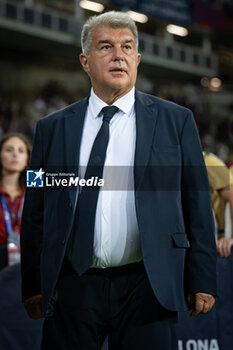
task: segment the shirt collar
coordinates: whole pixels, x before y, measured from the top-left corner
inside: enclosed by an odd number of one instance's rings
[[[135,101],[135,87],[133,87],[128,93],[117,100],[113,103],[113,105],[118,107],[124,114],[128,115]],[[91,111],[91,116],[92,114],[93,118],[97,118],[103,107],[108,106],[108,105],[95,94],[92,87],[89,100],[89,107]]]

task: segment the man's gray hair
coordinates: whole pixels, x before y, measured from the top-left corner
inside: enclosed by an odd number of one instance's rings
[[[92,30],[99,25],[104,25],[108,27],[115,28],[129,28],[133,33],[137,50],[138,50],[138,31],[135,23],[131,17],[127,13],[123,12],[115,11],[110,11],[99,15],[91,16],[86,22],[83,27],[81,35],[81,43],[82,51],[85,55],[89,56],[92,39]]]

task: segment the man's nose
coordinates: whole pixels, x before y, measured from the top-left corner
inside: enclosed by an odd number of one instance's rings
[[[121,46],[115,46],[114,51],[114,57],[113,55],[114,60],[122,60],[124,58],[124,54],[123,50]]]

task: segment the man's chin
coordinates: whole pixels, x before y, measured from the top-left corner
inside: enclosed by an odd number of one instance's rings
[[[112,88],[114,90],[128,90],[129,86],[129,85],[124,82],[120,81],[119,82],[115,81],[111,84],[110,82],[109,87]]]

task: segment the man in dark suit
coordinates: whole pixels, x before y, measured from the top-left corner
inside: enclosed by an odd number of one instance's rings
[[[92,178],[104,178],[107,170],[114,175],[126,170],[129,186],[100,191],[94,186],[77,191],[70,188],[61,190],[44,188],[27,190],[21,234],[23,303],[30,317],[36,318],[45,316],[42,349],[100,349],[107,335],[110,350],[141,349],[150,350],[154,349],[165,350],[174,349],[174,326],[178,311],[187,310],[189,304],[193,316],[208,311],[213,307],[216,290],[216,247],[214,238],[213,221],[206,173],[199,140],[192,114],[188,109],[140,92],[134,89],[140,57],[138,50],[138,34],[135,24],[126,13],[109,12],[89,19],[83,28],[80,61],[84,70],[91,79],[92,89],[89,97],[38,121],[30,169],[41,169],[47,172],[55,166],[60,172],[78,166],[78,175],[86,180]]]

